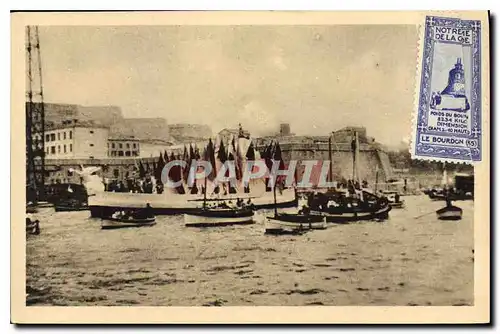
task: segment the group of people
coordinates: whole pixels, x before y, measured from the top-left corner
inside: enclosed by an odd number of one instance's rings
[[[115,212],[111,217],[117,219],[115,218],[124,219],[143,219],[152,218],[154,217],[154,213],[153,209],[149,203],[147,203],[145,208],[139,209],[130,209],[118,211]]]
[[[148,193],[150,194],[155,193],[159,194],[163,193],[164,189],[163,184],[158,180],[154,180],[150,177],[145,177],[141,179],[134,179],[130,178],[126,180],[126,182],[115,180],[105,184],[105,191],[114,192],[137,193]]]
[[[218,201],[212,204],[209,204],[205,207],[209,209],[214,208],[232,209],[236,208],[239,209],[247,207],[251,208],[255,207],[254,206],[250,198],[245,202],[242,198],[237,198],[236,202],[234,205],[232,200],[227,201]]]

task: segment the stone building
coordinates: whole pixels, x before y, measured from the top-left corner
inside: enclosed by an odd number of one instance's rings
[[[48,126],[45,132],[45,159],[95,159],[106,158],[108,154],[107,149],[107,144],[109,133],[109,129],[105,126],[96,124],[92,122],[80,122],[78,120],[64,121],[60,124],[56,125]]]
[[[141,149],[139,140],[132,136],[129,137],[110,137],[108,140],[108,156],[113,158],[120,157],[124,158],[129,157],[139,157]]]
[[[332,171],[334,180],[349,179],[353,177],[353,154],[351,144],[352,138],[354,131],[358,132],[359,147],[358,170],[360,180],[365,180],[373,184],[377,178],[379,182],[384,182],[392,177],[392,170],[386,150],[372,138],[367,136],[365,128],[357,127],[347,127],[332,133],[331,153],[333,162],[332,167]],[[275,136],[266,137],[256,139],[256,146],[259,151],[263,152],[266,146],[273,140],[279,142],[282,152],[283,158],[286,164],[291,160],[298,160],[297,174],[299,178],[303,174],[305,167],[300,163],[304,160],[318,160],[322,161],[329,160],[329,136],[283,136],[277,135]]]

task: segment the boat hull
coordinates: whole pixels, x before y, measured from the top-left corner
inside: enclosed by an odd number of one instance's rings
[[[203,198],[196,195],[149,194],[103,192],[89,198],[89,206],[92,217],[103,218],[111,215],[115,212],[130,209],[137,209],[144,208],[147,203],[150,204],[155,215],[168,215],[189,214],[199,212],[203,205]],[[277,200],[275,206],[272,194],[267,192],[256,197],[243,194],[237,196],[233,194],[221,197],[217,199],[208,199],[207,203],[215,203],[225,201],[233,201],[234,204],[237,198],[241,199],[245,202],[250,198],[255,210],[264,209],[268,209],[276,207],[280,208],[295,207],[297,203],[294,190],[285,190],[282,195],[277,195]]]
[[[399,208],[404,208],[405,204],[404,201],[400,201],[402,202],[392,202],[388,204],[394,209]]]
[[[391,208],[390,204],[386,206],[375,211],[362,211],[342,212],[338,212],[316,211],[312,211],[312,213],[317,214],[324,215],[327,222],[332,223],[342,224],[357,221],[369,220],[376,219],[387,219]]]
[[[103,219],[101,226],[102,229],[116,229],[121,228],[136,227],[151,226],[156,224],[155,219],[153,218],[137,220],[138,219],[125,220],[127,219],[121,220],[123,219],[106,218],[108,219]]]
[[[184,221],[186,227],[208,227],[217,226],[240,225],[244,225],[251,224],[255,223],[254,219],[254,215],[253,211],[249,210],[238,211],[228,210],[203,211],[197,210],[199,211],[188,214],[184,214]]]
[[[462,209],[461,209],[457,207],[453,206],[451,207],[447,207],[440,209],[436,211],[437,218],[440,220],[461,220],[462,216]]]
[[[89,210],[89,207],[87,206],[82,206],[76,207],[60,205],[55,205],[54,208],[56,212],[60,212],[75,211],[84,211]]]
[[[302,215],[294,214],[281,214],[275,217],[265,217],[265,225],[266,233],[273,234],[290,233],[308,230],[317,229],[326,229],[327,227],[326,221],[324,217],[317,215],[306,216]]]

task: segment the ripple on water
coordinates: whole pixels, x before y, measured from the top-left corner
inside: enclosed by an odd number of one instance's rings
[[[412,218],[422,213],[439,208],[443,204],[429,201],[426,197],[406,197],[407,209],[392,212],[389,220],[383,224],[370,222],[336,226],[323,231],[314,231],[302,236],[265,236],[262,224],[214,229],[189,229],[184,227],[182,216],[158,217],[156,225],[150,228],[106,231],[100,230],[100,220],[88,219],[88,212],[53,213],[53,209],[45,209],[40,212],[42,235],[27,239],[27,305],[201,305],[212,306],[235,305],[408,305],[473,305],[473,243],[472,202],[459,203],[464,211],[464,219],[458,223],[448,224],[437,221],[432,215],[418,220]]]

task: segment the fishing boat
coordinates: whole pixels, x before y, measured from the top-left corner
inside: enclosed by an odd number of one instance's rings
[[[254,214],[253,205],[244,205],[244,201],[239,197],[236,201],[236,206],[228,205],[233,202],[231,201],[219,203],[219,205],[208,205],[207,194],[207,184],[209,175],[205,175],[204,179],[203,196],[201,209],[195,210],[184,214],[185,227],[209,227],[218,226],[254,224]],[[211,140],[210,139],[204,153],[206,160],[209,160],[214,154],[215,149]]]
[[[462,218],[462,214],[463,210],[460,208],[452,205],[452,196],[453,192],[450,183],[449,179],[447,177],[447,173],[445,163],[443,163],[443,178],[442,182],[443,186],[443,197],[446,202],[446,206],[436,211],[437,218],[441,220],[459,220]]]
[[[357,221],[377,219],[387,219],[392,208],[388,199],[383,196],[378,196],[372,191],[366,188],[361,188],[359,185],[358,159],[359,151],[359,141],[357,131],[353,136],[352,148],[353,158],[353,179],[349,182],[346,189],[330,189],[325,193],[319,193],[309,194],[307,206],[311,209],[311,214],[322,215],[326,217],[326,222],[333,223],[343,224]],[[330,168],[330,180],[332,177],[332,173]],[[378,168],[376,176],[378,180]],[[358,185],[353,181],[356,180]]]
[[[326,217],[321,215],[311,214],[306,215],[302,214],[279,213],[273,216],[269,216],[265,218],[265,232],[268,234],[282,234],[298,232],[309,230],[321,230],[327,228]]]
[[[131,227],[153,226],[156,223],[155,218],[153,211],[149,203],[144,208],[137,210],[129,211],[120,211],[116,212],[110,217],[102,219],[101,226],[102,229],[109,229]]]
[[[38,235],[40,232],[39,222],[38,220],[32,221],[30,219],[26,219],[26,234]]]
[[[282,212],[278,213],[277,207],[275,207],[273,216],[266,216],[264,220],[265,224],[265,234],[301,234],[306,231],[317,229],[327,229],[326,218],[319,214],[311,214],[308,207],[305,205],[299,210],[295,209],[295,212]],[[273,190],[274,198],[276,198],[276,185],[274,185]]]
[[[52,194],[51,196],[51,200],[54,206],[55,212],[70,211],[83,211],[89,209],[88,202],[89,197],[86,190],[85,186],[79,184],[69,183],[67,184],[63,184],[55,185],[51,190]]]
[[[463,210],[461,208],[451,205],[440,209],[436,211],[437,217],[438,219],[443,220],[459,220],[462,218],[462,214]]]
[[[108,217],[110,218],[103,219],[101,223],[101,229],[114,229],[119,228],[136,227],[151,226],[156,224],[155,217],[147,218],[137,218],[129,217],[125,218],[125,217],[121,218],[121,217],[116,218]]]
[[[34,217],[33,214],[37,212],[31,209],[33,208],[28,209],[30,210],[27,209],[26,220],[26,234],[38,235],[40,232],[39,220]]]
[[[89,207],[91,212],[91,216],[101,218],[109,215],[118,210],[136,209],[142,207],[146,201],[152,204],[155,215],[167,215],[188,214],[200,212],[203,207],[203,197],[196,195],[177,195],[165,193],[161,194],[131,193],[103,192],[89,198]],[[236,194],[218,195],[217,198],[207,198],[204,202],[216,204],[234,202],[239,198],[246,202],[249,200],[254,204],[254,210],[269,209],[275,206],[271,192],[262,192],[262,193]],[[278,196],[276,204],[279,208],[296,207],[297,203],[296,194],[292,189],[286,189]]]

